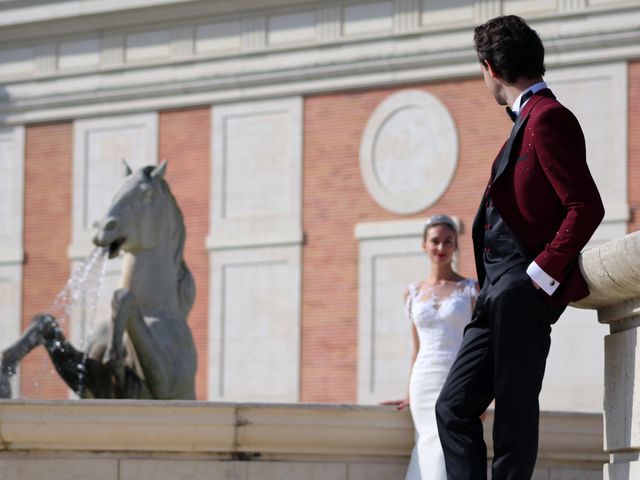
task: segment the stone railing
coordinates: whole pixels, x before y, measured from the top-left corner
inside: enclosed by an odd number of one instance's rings
[[[373,406],[323,405],[226,404],[205,402],[141,401],[30,401],[2,400],[0,404],[0,479],[23,480],[173,480],[177,479],[202,480],[217,479],[240,480],[395,480],[403,479],[413,441],[413,426],[408,412],[397,412],[390,408]],[[574,478],[584,480],[599,479],[606,457],[602,451],[602,415],[542,412],[540,428],[540,449],[536,474],[541,478]],[[492,419],[490,414],[485,423],[486,435],[490,445]]]
[[[610,458],[604,469],[604,480],[617,480],[640,479],[640,353],[638,349],[640,320],[640,230],[584,252],[581,257],[581,268],[591,291],[591,295],[573,306],[597,309],[599,322],[609,324],[611,334],[605,337],[605,378],[604,415],[605,449]]]

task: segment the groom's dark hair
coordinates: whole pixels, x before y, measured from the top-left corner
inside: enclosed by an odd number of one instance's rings
[[[474,44],[480,63],[484,65],[488,62],[499,77],[513,84],[519,77],[532,78],[540,77],[545,73],[544,58],[544,48],[541,40],[536,31],[530,28],[522,18],[514,15],[495,17],[474,29]]]

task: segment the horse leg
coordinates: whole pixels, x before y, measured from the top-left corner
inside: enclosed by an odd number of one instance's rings
[[[135,301],[133,294],[128,289],[119,289],[114,292],[112,303],[112,336],[109,354],[108,365],[115,382],[115,392],[117,398],[144,398],[150,395],[141,377],[127,362],[131,363],[127,349],[124,343],[124,335],[130,322],[144,321]]]
[[[0,398],[10,398],[11,394],[11,390],[9,378],[15,374],[18,365],[23,358],[32,350],[44,342],[44,334],[50,330],[55,320],[49,315],[42,315],[41,314],[33,317],[30,325],[20,338],[12,345],[2,352],[2,360],[0,370]]]
[[[53,317],[49,316],[52,321],[44,333],[43,338],[45,347],[57,372],[69,387],[79,396],[83,398],[113,398],[113,385],[109,369],[100,362],[88,357],[84,352],[78,350],[65,338],[64,334]]]
[[[40,345],[45,347],[57,372],[69,387],[80,396],[85,397],[93,396],[101,398],[112,398],[108,370],[98,362],[92,359],[86,359],[84,354],[73,347],[66,339],[62,330],[53,316],[46,314],[40,314],[33,317],[31,324],[22,336],[17,342],[2,353],[2,365],[0,373],[0,398],[9,398],[11,394],[8,378],[14,374],[19,363],[30,351]]]
[[[144,376],[144,385],[142,385],[147,394],[156,399],[164,399],[169,398],[171,380],[170,369],[171,361],[167,353],[158,344],[140,311],[132,292],[127,289],[120,289],[115,292],[112,306],[113,312],[113,337],[111,355],[111,360],[115,366],[120,365],[114,373],[120,384],[125,385],[132,380],[126,378],[127,371],[123,367],[123,360],[125,353],[122,340],[125,330],[134,345]],[[133,372],[129,368],[129,377]]]

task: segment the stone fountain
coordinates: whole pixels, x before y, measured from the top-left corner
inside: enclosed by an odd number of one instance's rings
[[[57,319],[49,313],[35,315],[30,325],[18,341],[3,352],[0,374],[0,398],[11,397],[10,378],[25,355],[40,345],[45,347],[59,375],[78,396],[85,398],[175,399],[195,399],[196,349],[186,320],[196,297],[193,278],[183,258],[185,230],[182,214],[164,178],[167,161],[156,167],[148,166],[134,173],[125,163],[125,178],[104,218],[95,224],[96,230],[93,243],[112,258],[124,251],[123,267],[119,288],[113,293],[111,319],[99,325],[87,343],[85,352],[78,350],[68,341]]]

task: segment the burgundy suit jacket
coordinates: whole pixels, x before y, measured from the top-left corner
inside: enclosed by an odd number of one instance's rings
[[[577,265],[578,255],[590,238],[604,216],[604,208],[598,191],[587,165],[584,138],[580,125],[574,115],[557,101],[549,89],[544,89],[533,95],[522,109],[511,142],[507,141],[496,158],[496,173],[486,190],[507,225],[520,243],[530,260],[534,260],[540,268],[561,284],[549,299],[550,304],[560,305],[581,299],[590,293]],[[479,284],[484,283],[485,273],[483,260],[484,240],[484,223],[478,220],[482,215],[476,215],[472,232]],[[503,154],[506,161],[500,161]]]

